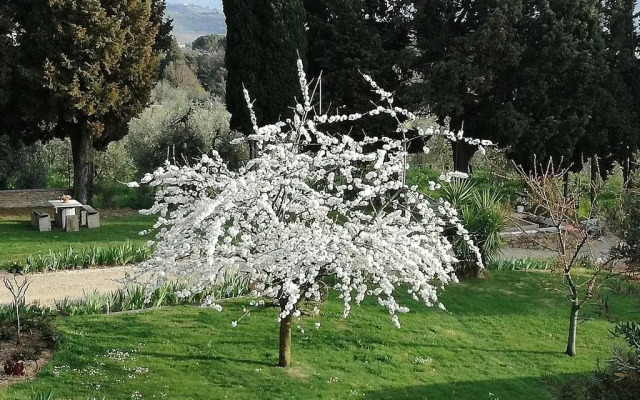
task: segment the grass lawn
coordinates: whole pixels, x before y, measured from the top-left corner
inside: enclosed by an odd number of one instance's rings
[[[441,298],[449,310],[427,309],[411,301],[412,312],[401,317],[402,329],[393,328],[387,312],[369,300],[361,307],[354,307],[351,317],[343,320],[340,301],[335,297],[322,307],[321,328],[316,330],[311,317],[301,320],[305,333],[295,331],[293,335],[293,367],[285,370],[275,367],[277,356],[277,336],[276,309],[256,309],[233,329],[230,322],[239,318],[246,299],[227,302],[222,313],[192,306],[117,315],[72,317],[60,321],[61,338],[59,350],[35,380],[19,384],[0,391],[0,399],[29,399],[33,392],[51,388],[55,399],[129,399],[133,398],[202,399],[442,399],[552,399],[544,377],[559,380],[593,371],[597,359],[606,358],[614,341],[608,333],[609,324],[591,311],[584,314],[596,318],[579,325],[577,356],[572,359],[564,354],[569,309],[564,294],[559,289],[557,277],[545,271],[525,272],[493,271],[488,279],[464,282],[446,289]],[[622,316],[633,308],[621,300],[613,305]]]
[[[134,214],[126,216],[101,217],[101,227],[96,229],[82,229],[77,232],[66,232],[59,230],[53,230],[49,232],[38,232],[31,226],[29,215],[20,215],[0,217],[0,265],[15,260],[24,260],[28,254],[47,254],[50,250],[57,251],[63,251],[70,247],[78,249],[94,246],[100,246],[105,247],[122,244],[128,240],[135,244],[143,244],[148,238],[140,236],[139,232],[152,226],[155,217]]]

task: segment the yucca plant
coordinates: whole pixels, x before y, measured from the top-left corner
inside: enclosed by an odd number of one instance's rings
[[[475,191],[475,185],[470,179],[453,178],[450,182],[443,185],[440,191],[441,198],[447,201],[459,211],[462,207],[468,204],[474,195]]]
[[[500,234],[506,227],[508,223],[508,213],[502,204],[503,198],[498,192],[488,189],[478,190],[470,180],[454,179],[452,182],[443,186],[442,198],[455,206],[465,227],[467,228],[474,243],[479,248],[484,264],[488,264],[499,252],[502,242]],[[475,258],[465,240],[459,236],[453,234],[449,236],[453,242],[456,255],[459,259],[458,272],[465,275],[479,276],[481,271],[475,262]]]

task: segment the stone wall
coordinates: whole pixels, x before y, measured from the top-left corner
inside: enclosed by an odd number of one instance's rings
[[[22,208],[51,207],[47,200],[55,200],[64,194],[72,195],[72,189],[59,188],[57,189],[40,189],[18,190],[0,190],[0,209],[7,208]]]

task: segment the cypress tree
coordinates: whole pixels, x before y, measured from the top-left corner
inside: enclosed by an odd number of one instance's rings
[[[281,0],[266,2],[235,0],[224,0],[223,4],[227,27],[227,45],[225,57],[225,64],[228,72],[226,94],[227,109],[231,114],[230,126],[246,135],[251,134],[253,130],[243,92],[243,87],[247,89],[254,102],[253,106],[259,126],[276,122],[287,118],[290,114],[290,108],[295,105],[295,99],[301,97],[297,69],[297,61],[298,57],[306,61],[307,44],[305,30],[305,11],[301,0]],[[251,146],[251,155],[255,156],[255,149]]]
[[[598,124],[591,119],[599,106],[606,107],[606,102],[597,103],[594,99],[601,93],[603,78],[607,73],[606,63],[603,59],[602,21],[597,11],[595,0],[527,0],[518,35],[523,48],[520,65],[510,84],[514,92],[513,106],[515,111],[513,118],[503,120],[505,128],[516,134],[507,151],[507,155],[518,164],[532,169],[534,160],[541,164],[552,158],[559,165],[566,166],[573,161],[575,168],[581,167],[580,143],[586,148],[589,141],[597,148],[606,145],[598,139]]]
[[[604,35],[606,43],[606,60],[609,72],[604,86],[609,97],[611,105],[609,109],[598,113],[604,120],[609,147],[607,153],[603,152],[603,156],[610,154],[606,164],[612,164],[614,160],[623,166],[624,179],[627,184],[634,165],[632,159],[638,150],[639,140],[639,114],[640,86],[638,70],[638,61],[635,54],[636,49],[634,19],[635,0],[603,0],[602,5],[602,11],[604,18]]]
[[[406,76],[411,58],[410,43],[410,15],[406,14],[410,2],[402,0],[391,2],[383,0],[330,0],[322,1],[306,0],[305,5],[308,17],[309,37],[308,71],[311,78],[322,77],[322,113],[329,112],[328,114],[357,112],[371,108],[372,93],[370,85],[363,79],[362,74],[368,74],[385,90],[396,93],[396,100],[400,100],[402,86]],[[366,121],[344,122],[333,126],[338,132],[355,136],[360,136],[364,130],[371,135],[388,134],[396,128],[388,118],[373,118]]]

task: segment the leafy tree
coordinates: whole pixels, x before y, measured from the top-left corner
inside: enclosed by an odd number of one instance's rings
[[[223,35],[211,34],[198,37],[192,43],[192,50],[199,50],[218,55],[224,55],[225,50],[226,46],[226,37]]]
[[[307,43],[305,32],[305,11],[301,0],[280,0],[268,2],[253,2],[238,0],[224,0],[223,4],[227,27],[227,47],[225,57],[225,63],[228,71],[226,97],[227,108],[231,114],[231,128],[248,135],[253,131],[253,124],[247,111],[243,88],[247,89],[253,98],[257,99],[253,106],[259,125],[274,123],[289,113],[289,109],[294,105],[299,85],[295,66],[298,55],[304,59],[306,55]],[[256,157],[255,147],[252,146],[251,156]]]
[[[203,93],[194,98],[193,92],[184,87],[175,88],[162,81],[151,93],[155,103],[130,122],[130,132],[124,140],[125,147],[141,176],[163,165],[167,158],[174,158],[179,162],[193,162],[195,158],[215,150],[219,153],[232,169],[247,161],[247,150],[240,146],[232,146],[228,143],[240,134],[229,129],[229,115],[222,103],[208,98]]]
[[[165,77],[166,69],[171,63],[180,62],[185,62],[185,55],[183,51],[180,47],[175,37],[172,36],[169,45],[164,53],[160,62],[158,75],[161,79]]]
[[[195,63],[197,67],[196,73],[199,80],[203,87],[209,92],[221,98],[225,97],[226,81],[227,71],[225,67],[226,37],[221,35],[206,35],[198,38],[192,43],[193,50],[197,52]]]
[[[81,202],[90,202],[92,175],[92,153],[94,148],[103,148],[109,143],[126,135],[128,122],[144,108],[156,78],[160,51],[167,42],[165,35],[169,25],[161,20],[165,1],[85,0],[66,0],[30,2],[7,0],[8,4],[14,8],[13,22],[21,28],[14,31],[19,55],[16,59],[19,67],[12,77],[11,105],[14,119],[3,125],[17,137],[26,141],[56,137],[69,137],[72,145],[74,164],[74,196]]]
[[[457,131],[463,129],[466,136],[478,139],[488,139],[506,145],[512,143],[514,131],[502,129],[502,119],[511,117],[514,113],[511,101],[514,95],[514,88],[508,86],[509,78],[520,65],[522,46],[517,40],[518,34],[517,26],[522,16],[522,0],[485,0],[481,1],[421,0],[416,3],[415,31],[419,55],[413,68],[421,79],[409,89],[407,96],[417,105],[427,109],[444,119],[449,117],[451,128]],[[466,172],[476,147],[465,142],[455,142],[453,146],[453,161],[455,170]]]
[[[203,91],[202,87],[198,78],[191,68],[187,64],[184,60],[170,62],[165,69],[165,78],[174,88],[186,88],[199,92]]]

